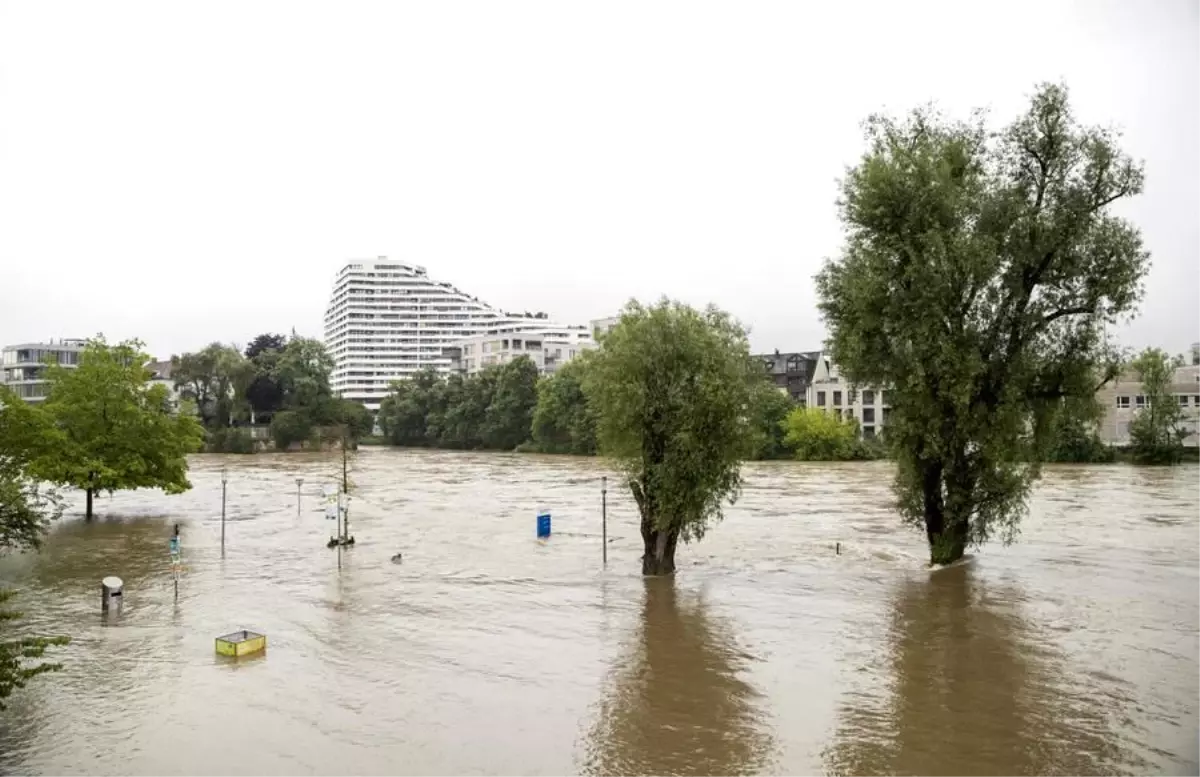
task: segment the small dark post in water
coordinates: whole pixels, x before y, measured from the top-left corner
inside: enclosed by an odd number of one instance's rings
[[[835,551],[837,555],[840,555],[840,542],[835,543]]]
[[[607,477],[602,475],[602,543],[603,551],[602,556],[604,566],[607,562],[607,528],[606,505]]]
[[[297,517],[300,518],[301,514],[301,488],[303,481],[303,479],[299,477],[296,478],[297,492]]]
[[[225,545],[226,501],[227,473],[227,467],[222,467],[221,475],[222,487],[222,502],[221,525],[221,546],[222,554],[224,554]]]

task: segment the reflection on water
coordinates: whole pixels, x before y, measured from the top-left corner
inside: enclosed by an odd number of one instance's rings
[[[968,568],[925,573],[923,538],[895,519],[888,462],[837,465],[769,463],[747,467],[744,496],[700,545],[680,548],[677,580],[641,580],[637,506],[600,459],[433,451],[360,450],[352,459],[352,529],[359,542],[338,560],[321,507],[321,487],[341,479],[340,455],[197,456],[192,461],[193,490],[175,497],[143,490],[100,500],[96,522],[78,520],[82,497],[52,531],[41,555],[0,558],[0,585],[16,586],[29,629],[74,638],[55,658],[67,671],[37,678],[0,715],[0,774],[334,774],[795,773],[1196,773],[1200,636],[1200,504],[1195,467],[1150,470],[1118,466],[1050,468],[1036,490],[1018,545],[986,547]],[[268,634],[269,651],[251,662],[217,660],[212,639],[242,627]],[[114,574],[126,582],[123,612],[106,620],[99,613],[99,581]],[[182,523],[184,572],[175,598],[167,543],[174,523]],[[600,566],[600,477],[608,475],[608,568]],[[228,465],[227,548],[221,553],[221,466]],[[542,507],[553,511],[553,537],[537,541],[534,517]]]
[[[1078,693],[1063,685],[1059,658],[1044,646],[1021,614],[1019,592],[1009,587],[981,585],[969,563],[906,579],[899,585],[887,634],[885,669],[891,676],[884,691],[854,693],[842,703],[841,721],[833,746],[826,754],[826,767],[838,774],[964,775],[969,774],[1112,774],[1147,768],[1122,747],[1124,743],[1108,725],[1105,707],[1110,700]]]
[[[674,579],[646,579],[643,605],[632,652],[614,675],[612,690],[606,691],[595,726],[588,736],[583,773],[601,775],[737,775],[759,773],[768,763],[772,743],[765,729],[757,693],[740,677],[744,662],[721,621],[708,615],[704,602],[678,593]]]

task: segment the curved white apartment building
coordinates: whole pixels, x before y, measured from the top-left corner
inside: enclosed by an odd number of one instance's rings
[[[424,267],[382,257],[372,260],[352,260],[338,272],[325,316],[325,345],[336,363],[331,378],[332,389],[343,397],[361,402],[376,411],[392,380],[407,378],[429,366],[443,373],[459,367],[454,352],[446,353],[462,339],[494,331],[555,333],[568,340],[592,341],[586,327],[566,327],[541,319],[507,314],[463,292],[451,284],[430,279]]]

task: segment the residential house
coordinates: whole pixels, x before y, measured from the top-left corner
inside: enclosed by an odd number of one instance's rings
[[[880,387],[855,385],[843,379],[838,368],[826,354],[818,354],[813,375],[807,390],[807,406],[841,414],[846,418],[853,418],[859,422],[862,437],[868,439],[878,436],[887,423],[890,415],[889,390]]]

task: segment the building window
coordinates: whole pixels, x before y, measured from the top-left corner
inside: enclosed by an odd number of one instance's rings
[[[889,422],[892,409],[886,407],[882,409],[882,423],[886,426]]]
[[[836,407],[841,406],[842,402],[842,391],[833,391],[832,405]]]
[[[862,435],[864,439],[871,439],[875,437],[875,426],[864,426],[862,429]]]
[[[886,406],[890,405],[889,398],[889,390],[880,390],[880,404]]]
[[[792,356],[787,359],[786,366],[787,372],[791,373],[800,372],[800,359],[796,356]]]
[[[818,391],[816,394],[816,405],[819,407],[824,407],[826,404],[826,392],[822,391]]]
[[[1116,398],[1117,402],[1117,407],[1120,409],[1128,409],[1130,406],[1130,396],[1119,396]]]
[[[866,406],[873,406],[875,403],[875,392],[872,390],[863,390],[862,395],[862,404]]]
[[[1135,406],[1140,409],[1146,407],[1146,397],[1143,395],[1137,395],[1135,398]]]
[[[1200,407],[1200,395],[1194,395],[1192,397],[1194,407],[1195,406]]]
[[[1178,395],[1178,401],[1180,406],[1186,407],[1188,403],[1188,395]]]
[[[862,420],[864,424],[873,424],[875,421],[875,409],[872,407],[864,407],[862,411]]]

